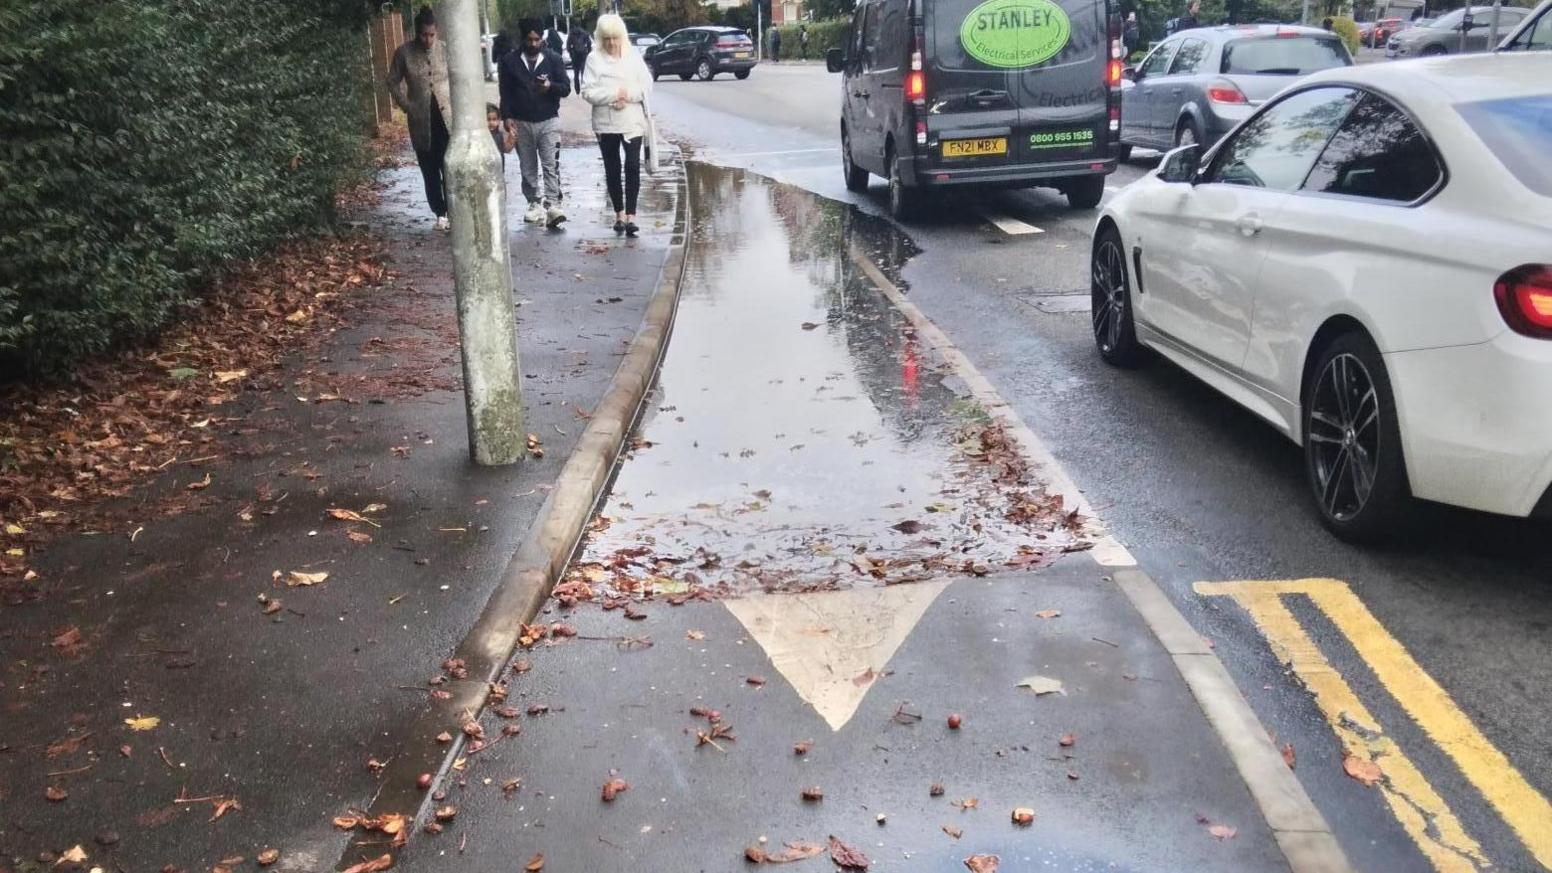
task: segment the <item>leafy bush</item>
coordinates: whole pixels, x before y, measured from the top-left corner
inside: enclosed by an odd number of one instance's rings
[[[1351,17],[1333,17],[1330,30],[1342,38],[1350,53],[1357,54],[1361,46],[1361,37],[1357,23]]]
[[[356,171],[367,120],[365,25],[371,6],[358,0],[271,0],[259,6],[215,0],[146,3],[142,0],[10,0],[0,18],[0,233],[0,375],[64,373],[73,361],[146,335],[170,321],[226,260],[257,255],[281,239],[328,223],[335,191]]]
[[[822,59],[829,48],[846,48],[850,27],[850,19],[833,19],[828,20],[808,22],[802,25],[795,24],[785,25],[772,29],[781,32],[781,56],[785,59],[795,59],[801,57],[799,27],[806,27],[809,36],[808,59]],[[769,37],[767,32],[767,51],[769,47]]]

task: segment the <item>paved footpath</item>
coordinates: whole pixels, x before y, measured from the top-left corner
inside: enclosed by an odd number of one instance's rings
[[[224,860],[243,857],[249,870],[263,849],[280,850],[279,870],[331,870],[351,840],[330,819],[371,802],[403,742],[403,728],[432,698],[426,680],[479,614],[607,387],[655,289],[672,230],[678,181],[671,174],[650,180],[643,196],[643,236],[632,242],[612,234],[596,148],[579,146],[563,154],[572,220],[561,233],[523,225],[513,203],[512,254],[528,428],[545,452],[511,469],[476,469],[468,463],[448,237],[433,231],[413,159],[385,173],[380,205],[356,219],[391,243],[393,280],[359,305],[319,359],[292,359],[277,379],[243,385],[238,398],[215,413],[227,440],[221,457],[176,464],[118,512],[136,524],[55,541],[36,566],[46,590],[39,602],[0,611],[0,871],[43,870],[78,846],[87,857],[80,870],[210,869]],[[166,517],[157,500],[209,475],[199,511]],[[68,654],[49,642],[64,627],[78,628],[82,642]],[[289,588],[273,575],[327,573],[318,584]],[[348,522],[329,516],[331,508],[357,512],[368,521]],[[517,165],[507,161],[508,185],[517,190]]]
[[[868,218],[805,192],[737,172],[692,164],[688,178],[692,231],[675,333],[646,415],[586,541],[466,737],[427,803],[445,820],[407,847],[399,867],[411,870],[735,871],[763,856],[825,855],[795,869],[833,869],[849,848],[866,856],[873,870],[1276,871],[1290,867],[1252,792],[1167,651],[1091,548],[1096,543],[1059,494],[1049,493],[960,371],[880,293],[892,253],[879,250],[864,268],[842,241],[867,237]]]

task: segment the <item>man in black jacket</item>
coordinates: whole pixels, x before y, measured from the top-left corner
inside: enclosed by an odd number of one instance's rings
[[[567,45],[573,72],[573,79],[575,90],[580,93],[587,58],[593,48],[593,40],[579,19],[572,27],[568,35]]]
[[[536,18],[519,21],[519,50],[507,54],[498,65],[501,116],[516,135],[522,178],[522,191],[529,205],[523,219],[530,223],[544,223],[553,230],[566,220],[559,170],[560,124],[558,117],[560,100],[570,93],[571,87],[561,56],[545,48],[542,24]]]

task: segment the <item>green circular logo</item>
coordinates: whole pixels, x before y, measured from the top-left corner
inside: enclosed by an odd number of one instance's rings
[[[1040,64],[1055,56],[1068,43],[1071,33],[1071,23],[1065,11],[1051,0],[987,0],[971,10],[960,27],[960,43],[970,56],[987,65],[1002,68],[1020,68]]]

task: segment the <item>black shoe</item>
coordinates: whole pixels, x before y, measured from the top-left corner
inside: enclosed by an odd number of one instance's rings
[[[613,230],[618,234],[624,233],[627,227],[623,221],[617,220],[613,226]]]
[[[625,235],[632,238],[636,237],[639,231],[639,227],[633,222],[627,222],[623,227]]]

